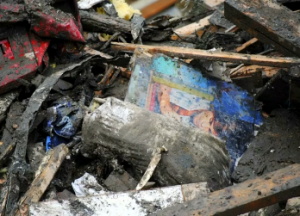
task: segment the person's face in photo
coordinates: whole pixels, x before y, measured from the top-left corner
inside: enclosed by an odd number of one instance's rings
[[[206,132],[209,132],[215,135],[217,135],[216,131],[214,129],[214,113],[210,111],[202,111],[202,112],[198,114],[194,117],[193,121],[196,127],[197,127]]]

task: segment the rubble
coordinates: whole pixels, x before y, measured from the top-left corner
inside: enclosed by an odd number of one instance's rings
[[[225,7],[225,18],[231,21],[238,26],[246,30],[261,41],[265,43],[270,43],[277,49],[289,56],[299,56],[299,31],[298,27],[297,22],[299,14],[293,12],[284,6],[272,1],[265,0],[261,1],[244,1],[226,0],[224,5]]]
[[[99,184],[98,183],[95,177],[87,173],[86,172],[83,176],[77,179],[72,183],[72,187],[77,197],[84,197],[94,195],[98,195],[105,194],[106,191],[104,187],[103,187]]]
[[[76,215],[80,214],[97,215],[101,216],[104,215],[120,215],[120,214],[128,216],[135,215],[145,216],[152,212],[154,212],[176,204],[186,202],[198,196],[206,197],[208,193],[206,186],[206,183],[198,183],[196,184],[180,185],[169,187],[159,188],[151,190],[141,191],[132,191],[124,193],[110,193],[99,196],[93,196],[81,198],[57,201],[51,201],[40,203],[36,205],[32,205],[29,210],[29,216],[42,215],[47,215],[51,216],[60,215]]]
[[[116,171],[113,171],[104,182],[104,185],[111,191],[118,192],[134,190],[138,184],[138,182],[124,170],[120,170]],[[145,184],[144,187],[146,186]]]
[[[299,214],[298,198],[300,196],[298,175],[299,165],[298,152],[300,148],[298,143],[300,95],[299,82],[300,73],[299,20],[299,1],[232,0],[65,0],[2,0],[0,4],[0,210],[0,216],[55,215],[237,215],[265,215],[278,216]]]
[[[60,166],[60,165],[66,156],[69,150],[64,144],[61,145],[51,150],[46,154],[41,163],[40,166],[35,175],[35,178],[32,183],[30,187],[25,194],[20,200],[19,203],[20,209],[23,213],[19,212],[15,213],[16,215],[25,213],[23,211],[27,212],[28,210],[28,206],[32,203],[38,202],[46,190],[52,179]]]
[[[240,184],[223,189],[210,194],[208,197],[203,199],[199,197],[187,203],[188,205],[186,209],[183,204],[181,204],[167,208],[157,213],[150,215],[172,215],[176,216],[179,215],[183,216],[190,215],[199,215],[203,216],[212,215],[238,215],[286,200],[289,197],[296,197],[299,193],[299,180],[298,182],[299,163],[256,178],[244,182]]]
[[[132,78],[130,82],[128,92],[125,101],[135,104],[147,110],[165,115],[174,119],[187,126],[192,126],[202,131],[207,132],[226,141],[226,146],[231,158],[231,169],[234,169],[237,159],[242,156],[247,147],[245,145],[251,138],[255,132],[255,125],[259,127],[262,123],[262,118],[257,109],[254,99],[246,92],[231,84],[208,77],[200,71],[194,70],[182,62],[170,58],[161,54],[152,56],[147,53],[141,53],[137,51],[134,57],[135,62],[133,67]],[[242,98],[243,103],[239,102]]]
[[[168,150],[154,172],[152,178],[161,185],[166,186],[171,185],[193,183],[205,181],[213,188],[221,188],[229,184],[229,157],[224,143],[219,139],[193,128],[185,126],[174,120],[164,116],[149,112],[130,103],[121,101],[114,98],[109,98],[106,102],[90,114],[86,115],[83,124],[82,139],[83,145],[80,152],[86,157],[94,157],[101,156],[111,160],[115,158],[125,161],[133,167],[137,176],[141,178],[140,174],[145,172],[152,157],[152,152],[163,145]],[[199,150],[203,152],[205,148],[205,154],[198,154]],[[181,143],[185,144],[183,147]]]

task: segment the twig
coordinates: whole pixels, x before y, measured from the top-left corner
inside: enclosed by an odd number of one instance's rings
[[[103,50],[107,48],[112,41],[118,37],[121,33],[119,32],[115,32],[117,33],[114,33],[108,41],[102,46],[100,50]]]

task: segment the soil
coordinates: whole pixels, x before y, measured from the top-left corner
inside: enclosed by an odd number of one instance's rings
[[[269,118],[265,119],[264,124],[255,139],[250,144],[249,148],[241,158],[237,167],[232,176],[235,182],[241,182],[282,168],[295,163],[300,163],[300,142],[299,144],[300,136],[299,132],[300,126],[300,111],[290,111],[286,109],[278,109],[272,111]]]

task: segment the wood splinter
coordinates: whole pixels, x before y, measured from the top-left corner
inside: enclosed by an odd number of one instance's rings
[[[149,164],[147,169],[144,174],[136,188],[136,190],[140,190],[144,188],[144,187],[147,183],[153,174],[156,168],[160,161],[162,156],[161,153],[167,151],[167,149],[163,146],[162,148],[158,148],[156,149],[152,158]]]

